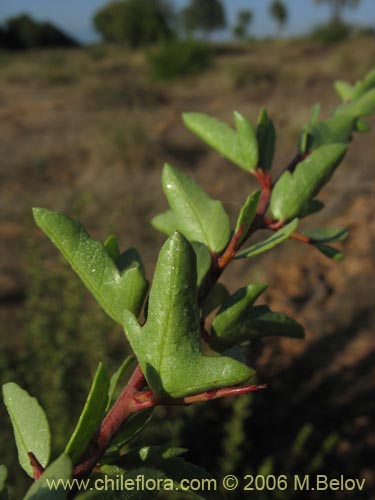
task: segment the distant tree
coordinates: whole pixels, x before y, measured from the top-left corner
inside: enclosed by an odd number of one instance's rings
[[[237,15],[236,24],[234,25],[233,32],[234,36],[239,39],[244,39],[248,37],[249,27],[252,22],[254,16],[253,11],[245,9],[237,11]]]
[[[357,7],[361,0],[315,0],[316,3],[326,3],[330,5],[332,9],[332,20],[337,21],[341,21],[342,19],[342,12],[344,8],[348,7],[353,8]]]
[[[280,31],[282,30],[286,23],[288,18],[288,12],[286,7],[282,0],[273,0],[271,4],[270,5],[269,11],[271,16],[276,22]]]
[[[0,46],[13,50],[22,50],[38,48],[53,47],[71,47],[78,46],[78,42],[63,32],[51,23],[45,22],[39,23],[26,14],[23,14],[7,20],[2,27],[0,39]]]
[[[223,6],[220,0],[190,0],[190,4],[182,10],[181,17],[183,26],[188,34],[200,30],[206,32],[207,34],[218,29],[224,28],[226,25],[226,18]]]
[[[172,13],[169,4],[163,0],[124,0],[110,3],[97,11],[93,19],[94,26],[106,41],[126,44],[132,48],[136,48],[169,39],[173,36],[172,23]]]

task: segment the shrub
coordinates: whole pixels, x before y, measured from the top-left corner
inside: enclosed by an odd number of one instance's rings
[[[316,27],[312,32],[310,36],[312,40],[326,44],[332,44],[341,42],[347,39],[351,36],[353,31],[352,27],[348,24],[340,20],[333,20],[327,23]]]
[[[205,114],[190,112],[182,115],[187,128],[233,164],[258,181],[259,188],[247,196],[232,230],[229,216],[221,202],[210,197],[189,176],[168,164],[162,170],[162,186],[170,208],[152,219],[153,226],[168,236],[159,254],[151,285],[147,280],[141,256],[133,246],[121,252],[116,236],[109,236],[104,243],[93,240],[80,223],[61,213],[42,208],[33,209],[35,222],[62,254],[108,316],[122,328],[134,352],[134,357],[121,357],[121,366],[111,377],[103,363],[99,362],[87,399],[75,429],[62,452],[55,461],[50,462],[51,442],[50,427],[45,413],[36,400],[14,382],[3,385],[4,400],[14,429],[20,464],[27,474],[35,480],[25,498],[46,498],[52,479],[99,479],[86,495],[69,487],[48,498],[63,498],[70,489],[69,498],[96,499],[124,498],[122,493],[95,491],[95,487],[118,479],[129,484],[143,480],[166,489],[186,485],[186,479],[213,479],[206,471],[185,461],[181,456],[185,450],[163,446],[148,446],[129,450],[126,446],[149,422],[156,407],[184,406],[226,397],[246,395],[265,388],[257,383],[254,369],[248,365],[245,354],[258,340],[272,336],[304,339],[304,327],[282,312],[273,311],[266,305],[254,305],[269,285],[251,282],[231,295],[220,279],[233,260],[250,259],[289,240],[295,240],[338,262],[345,256],[335,244],[347,238],[348,230],[342,227],[303,229],[304,219],[325,207],[317,198],[342,161],[355,132],[369,130],[363,118],[375,112],[375,69],[353,87],[342,80],[335,84],[342,101],[327,120],[319,120],[319,109],[314,107],[311,117],[299,136],[296,155],[276,177],[271,174],[276,142],[275,126],[265,110],[261,109],[256,127],[242,114],[234,112],[235,128]],[[59,350],[59,340],[66,341],[65,332],[71,337],[78,323],[80,299],[71,301],[72,294],[69,288],[65,302],[53,315],[61,323],[63,336],[51,334],[55,370],[59,380],[64,369],[73,374],[72,385],[79,375]],[[229,422],[224,447],[238,464],[242,454],[240,447],[249,401],[243,400],[235,404],[233,417]],[[39,349],[47,339],[39,337],[39,326],[34,333],[32,356],[38,361],[29,373],[31,387],[33,370],[38,376],[50,360]],[[315,471],[338,438],[334,434],[324,441],[309,467]],[[298,461],[312,427],[301,427],[290,458]],[[0,466],[0,495],[6,496],[6,469]],[[257,471],[264,474],[274,469],[268,458]],[[263,239],[252,239],[259,230],[269,231]],[[200,498],[212,498],[212,493],[204,490],[197,492]],[[221,462],[222,471],[231,471],[231,464]],[[145,498],[139,488],[133,498]],[[43,381],[49,387],[54,373]],[[75,356],[75,345],[71,343],[71,358]],[[87,362],[85,345],[82,357]],[[221,498],[219,489],[214,497]]]
[[[166,40],[171,38],[173,34],[171,27],[171,14],[168,5],[161,0],[123,0],[125,1],[113,2],[105,6],[96,13],[93,20],[96,29],[106,41],[124,44],[132,48],[136,48],[149,45],[158,42]]]
[[[202,42],[198,42],[190,40],[189,41],[177,42],[177,41],[169,43],[163,46],[157,51],[149,53],[148,58],[151,69],[151,73],[154,78],[159,79],[166,80],[185,76],[198,74],[208,68],[212,65],[214,53],[212,48],[208,45]]]
[[[53,47],[75,47],[79,45],[74,39],[63,32],[52,24],[47,22],[41,23],[37,22],[27,15],[21,15],[7,20],[3,27],[0,36],[0,45],[13,50],[22,50],[38,48]]]

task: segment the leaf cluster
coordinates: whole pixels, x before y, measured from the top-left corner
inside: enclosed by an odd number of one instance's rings
[[[236,166],[259,181],[260,189],[249,193],[233,226],[222,202],[213,199],[189,176],[168,164],[163,167],[162,186],[170,208],[152,220],[153,226],[168,236],[159,254],[151,286],[146,279],[141,257],[134,247],[121,251],[116,237],[110,235],[104,243],[93,240],[81,224],[61,213],[41,208],[34,209],[34,220],[63,255],[106,313],[122,327],[139,364],[129,379],[133,361],[127,358],[111,378],[103,364],[99,364],[87,400],[75,429],[61,456],[49,466],[50,434],[48,421],[36,400],[14,383],[3,385],[4,400],[13,424],[20,463],[28,475],[38,478],[25,498],[42,498],[46,487],[45,478],[90,474],[94,465],[99,463],[99,474],[133,476],[138,473],[148,477],[169,479],[174,486],[184,477],[208,477],[180,457],[181,449],[146,448],[123,455],[122,449],[149,421],[153,407],[159,404],[187,404],[225,395],[250,392],[255,386],[248,385],[255,375],[254,370],[244,362],[243,349],[256,340],[271,336],[304,338],[303,326],[282,312],[272,311],[266,304],[255,304],[267,287],[265,283],[248,283],[231,295],[219,279],[232,259],[248,259],[274,248],[288,239],[294,239],[313,246],[330,258],[339,259],[344,255],[329,244],[346,239],[346,228],[318,228],[297,232],[304,219],[324,206],[315,198],[331,177],[343,158],[354,132],[368,130],[362,118],[375,111],[375,79],[373,70],[364,79],[353,86],[338,81],[336,88],[343,101],[327,120],[318,121],[318,109],[314,108],[311,119],[302,130],[298,143],[296,157],[274,181],[271,176],[276,138],[275,128],[265,109],[261,110],[256,126],[238,112],[234,113],[235,128],[202,113],[185,113],[182,118],[189,129]],[[113,404],[113,395],[125,373],[128,382],[120,396]],[[260,228],[270,234],[259,241],[249,241]],[[76,498],[98,498],[96,493],[87,493]],[[0,488],[6,473],[0,468]],[[64,493],[56,491],[55,498],[64,498]],[[86,460],[93,466],[85,468]]]

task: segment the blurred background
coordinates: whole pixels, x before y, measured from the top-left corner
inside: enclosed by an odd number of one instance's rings
[[[61,452],[81,410],[98,361],[102,359],[113,372],[129,350],[122,331],[105,316],[55,250],[33,223],[30,207],[41,206],[63,211],[82,221],[94,238],[102,240],[114,232],[124,248],[135,244],[143,256],[150,279],[163,237],[149,225],[150,218],[167,208],[161,189],[160,174],[165,160],[186,171],[214,197],[222,200],[233,220],[256,182],[210,150],[182,127],[182,111],[202,111],[231,123],[233,110],[238,110],[255,122],[261,107],[265,106],[278,131],[274,175],[295,156],[298,133],[309,118],[312,106],[320,101],[324,119],[339,102],[332,85],[338,79],[354,83],[375,65],[375,3],[371,0],[185,0],[127,0],[109,3],[102,0],[0,0],[0,156],[1,160],[0,235],[0,382],[16,381],[38,398],[48,414],[54,433],[54,454]],[[223,277],[230,290],[253,281],[271,283],[266,298],[271,308],[291,314],[307,328],[307,340],[267,339],[250,346],[248,355],[251,365],[257,369],[259,381],[268,383],[268,390],[248,396],[181,409],[158,409],[155,421],[137,439],[137,445],[167,443],[188,448],[187,459],[208,469],[217,479],[226,474],[322,474],[367,479],[364,492],[330,492],[329,499],[371,499],[375,481],[371,458],[375,449],[373,394],[374,315],[373,243],[374,227],[373,183],[375,176],[373,134],[357,134],[344,162],[320,197],[327,208],[308,222],[309,226],[348,225],[352,236],[342,245],[348,258],[336,264],[315,251],[292,242],[248,262],[238,261]],[[0,409],[1,462],[8,467],[15,499],[28,484],[18,466],[8,417],[2,405]],[[258,494],[257,499],[326,498],[321,492],[285,492]],[[246,498],[237,493],[229,498]]]

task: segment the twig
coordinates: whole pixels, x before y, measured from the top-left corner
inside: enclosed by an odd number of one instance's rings
[[[144,376],[139,365],[137,365],[130,379],[117,400],[105,417],[97,433],[93,438],[79,464],[74,469],[74,476],[82,477],[90,473],[109,445],[111,441],[115,436],[124,422],[128,419],[130,415],[138,411],[136,400],[137,395],[146,383]]]
[[[251,385],[239,387],[235,386],[227,387],[209,391],[177,399],[165,397],[157,397],[150,391],[145,391],[139,396],[137,406],[139,410],[141,410],[160,405],[171,406],[186,406],[194,403],[210,401],[211,400],[225,397],[241,395],[265,389],[267,387],[266,383],[261,385]]]
[[[33,476],[35,481],[38,480],[43,473],[45,469],[44,468],[40,463],[36,457],[32,452],[28,452],[29,459],[33,470]]]

